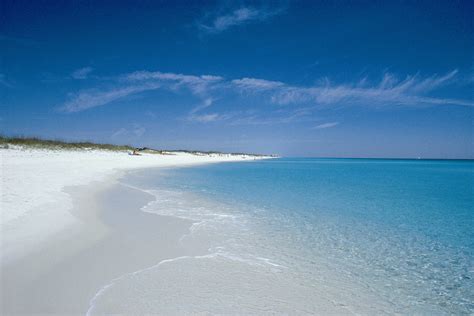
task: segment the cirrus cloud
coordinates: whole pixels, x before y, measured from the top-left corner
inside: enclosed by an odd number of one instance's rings
[[[456,84],[458,71],[454,70],[444,75],[435,75],[423,77],[418,74],[399,79],[394,74],[386,73],[379,82],[372,83],[366,78],[350,83],[335,84],[326,80],[312,86],[298,86],[283,82],[256,78],[246,77],[238,79],[228,79],[214,75],[192,75],[154,71],[139,71],[121,75],[110,80],[109,89],[89,89],[70,94],[68,99],[60,108],[66,112],[78,112],[105,105],[132,95],[142,93],[146,91],[164,89],[178,93],[188,93],[201,100],[200,104],[192,109],[190,114],[206,110],[218,99],[225,99],[232,102],[237,102],[235,97],[253,99],[256,95],[263,104],[272,105],[312,108],[335,106],[348,106],[355,105],[369,107],[398,106],[439,106],[443,105],[474,106],[473,100],[431,96],[432,92],[439,88],[447,85]],[[202,119],[195,115],[192,120],[206,122],[214,121],[218,119],[228,118],[222,113],[215,115],[201,113]],[[252,93],[238,94],[243,91]]]
[[[340,124],[338,123],[340,122],[327,122],[329,123],[325,123],[315,126],[314,129],[325,129],[334,127]]]
[[[284,6],[277,6],[273,8],[265,7],[247,7],[243,6],[224,13],[209,13],[197,24],[200,29],[208,33],[219,33],[233,27],[252,22],[264,21],[283,12],[287,8]]]

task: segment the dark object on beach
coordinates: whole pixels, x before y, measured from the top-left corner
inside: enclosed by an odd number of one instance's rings
[[[137,149],[134,149],[132,153],[129,153],[129,155],[131,155],[140,156],[140,154],[139,154]]]

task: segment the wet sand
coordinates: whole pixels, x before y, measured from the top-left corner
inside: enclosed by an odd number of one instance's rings
[[[163,260],[200,252],[204,249],[183,249],[179,243],[179,239],[188,232],[192,222],[182,219],[146,213],[139,209],[155,198],[148,194],[113,181],[104,183],[69,188],[65,189],[72,196],[74,204],[72,214],[80,220],[80,224],[58,235],[36,252],[2,267],[1,314],[7,315],[18,314],[86,314],[89,308],[90,301],[99,290],[115,278],[156,264]]]

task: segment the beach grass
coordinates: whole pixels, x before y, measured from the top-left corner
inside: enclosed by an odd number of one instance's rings
[[[122,151],[129,151],[134,149],[134,147],[127,145],[117,145],[101,143],[95,143],[87,141],[81,142],[70,142],[59,140],[51,140],[34,137],[10,137],[0,136],[0,146],[7,149],[9,145],[29,147],[41,149],[56,149],[79,150],[86,150],[95,149],[99,150]]]
[[[130,145],[119,145],[103,143],[97,143],[89,141],[73,142],[55,139],[56,140],[47,139],[36,137],[9,137],[0,135],[0,148],[8,148],[12,146],[17,146],[30,148],[56,150],[97,150],[120,151],[130,151],[137,150],[143,153],[166,155],[174,155],[177,153],[186,153],[199,156],[204,155],[223,155],[240,156],[244,155],[256,157],[266,156],[267,155],[242,153],[226,153],[218,151],[202,151],[182,149],[180,150],[161,150],[149,148],[147,147],[137,148]]]

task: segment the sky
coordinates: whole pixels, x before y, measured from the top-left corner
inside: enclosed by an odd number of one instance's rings
[[[275,154],[287,156],[338,157],[474,158],[474,132],[473,1],[217,1],[38,1],[4,0],[0,6],[0,38],[1,52],[0,75],[0,133],[9,136],[32,136],[73,141],[85,140],[156,148],[210,150]]]

